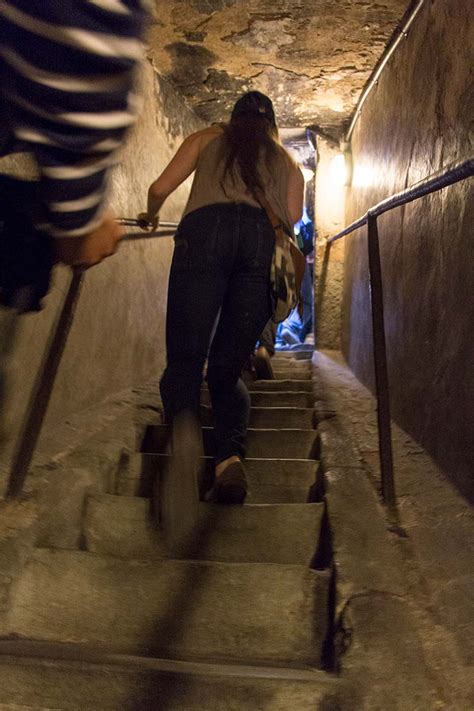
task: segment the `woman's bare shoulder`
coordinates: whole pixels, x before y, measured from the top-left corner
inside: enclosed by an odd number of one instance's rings
[[[211,138],[215,137],[215,136],[223,134],[224,130],[223,126],[219,124],[214,124],[204,128],[197,131],[190,136],[193,137],[206,140],[208,137]]]
[[[221,134],[224,132],[225,128],[225,124],[221,123],[215,123],[211,125],[202,130],[203,134]]]
[[[200,152],[213,140],[224,133],[224,130],[222,126],[218,124],[214,124],[199,130],[189,135],[185,140],[185,144],[190,147],[195,147]]]

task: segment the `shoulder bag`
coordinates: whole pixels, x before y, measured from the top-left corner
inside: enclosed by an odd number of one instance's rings
[[[264,196],[260,194],[259,201],[271,223],[275,233],[275,244],[270,273],[270,284],[273,307],[273,314],[272,318],[275,323],[279,323],[287,318],[290,312],[297,306],[301,316],[302,308],[302,302],[300,291],[306,265],[305,257],[295,243],[280,219],[273,210],[271,206]]]

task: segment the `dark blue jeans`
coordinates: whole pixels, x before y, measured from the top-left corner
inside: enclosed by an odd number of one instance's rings
[[[215,459],[217,463],[233,455],[244,456],[250,405],[249,393],[239,376],[271,312],[269,275],[274,245],[274,233],[264,210],[243,204],[214,204],[194,211],[183,219],[177,231],[169,284],[167,318],[167,366],[160,384],[166,420],[169,424],[180,411],[189,410],[199,416],[200,394],[204,364],[208,356],[207,379],[211,398],[215,427],[216,451]]]

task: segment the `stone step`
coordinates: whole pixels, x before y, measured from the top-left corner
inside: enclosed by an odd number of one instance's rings
[[[328,628],[329,572],[312,570],[303,566],[247,563],[223,563],[173,560],[131,561],[92,554],[88,552],[35,549],[12,590],[6,636],[48,641],[105,645],[117,652],[201,661],[244,661],[250,664],[320,665],[323,646]]]
[[[311,408],[314,403],[314,398],[311,392],[297,391],[282,391],[284,392],[266,390],[262,391],[257,391],[253,390],[251,393],[251,399],[252,407],[292,407]],[[209,391],[205,390],[201,390],[201,404],[208,406],[211,404]]]
[[[314,412],[312,408],[282,407],[283,408],[273,407],[262,408],[260,407],[252,407],[250,413],[250,418],[249,427],[254,428],[291,428],[312,429],[314,426]],[[208,427],[213,425],[212,409],[208,406],[201,406],[201,422]]]
[[[185,557],[191,559],[241,563],[272,563],[310,566],[319,538],[324,504],[295,504],[249,505],[229,507],[200,503],[193,547]],[[162,532],[153,524],[150,512],[150,502],[143,498],[116,496],[104,494],[89,497],[86,504],[83,532],[86,549],[94,553],[132,559],[172,557],[165,546]]]
[[[248,429],[246,441],[247,455],[252,458],[281,458],[316,459],[319,453],[319,440],[317,432],[312,430],[291,429]],[[169,428],[165,425],[148,425],[146,429],[141,451],[145,453],[151,453],[160,454],[165,452],[169,434]],[[202,427],[204,455],[212,456],[215,450],[214,433],[213,427]]]
[[[272,363],[277,367],[289,368],[293,368],[296,370],[312,370],[312,361],[309,359],[304,359],[292,357],[280,357],[276,354],[272,359]]]
[[[306,380],[310,381],[313,373],[309,370],[296,370],[292,367],[283,368],[275,366],[272,368],[275,380],[290,380],[295,379],[302,380]]]
[[[276,379],[272,380],[257,380],[246,383],[250,393],[257,391],[280,391],[301,392],[312,393],[313,386],[311,380],[291,379]]]
[[[310,488],[316,480],[318,464],[315,460],[291,459],[257,459],[247,458],[245,463],[249,487],[248,502],[257,504],[284,503],[307,503]],[[122,495],[148,497],[152,496],[154,483],[166,464],[168,455],[159,455],[138,453],[130,455],[118,474],[116,493]],[[213,478],[214,462],[213,457],[204,457],[202,460],[200,488],[201,496],[211,487]]]
[[[307,359],[311,360],[313,355],[314,350],[314,346],[307,344],[299,344],[290,347],[283,350],[277,350],[272,358],[288,358]]]
[[[114,654],[81,645],[64,645],[23,641],[0,642],[0,668],[1,708],[18,711],[45,709],[66,709],[70,711],[215,711],[257,710],[262,711],[329,711],[328,699],[335,710],[345,708],[344,699],[349,698],[346,682],[321,671],[280,667],[247,666],[240,664],[211,664]]]
[[[272,364],[274,368],[285,370],[286,369],[294,371],[295,373],[304,372],[312,372],[312,364],[311,360],[299,360],[292,358],[272,358]]]

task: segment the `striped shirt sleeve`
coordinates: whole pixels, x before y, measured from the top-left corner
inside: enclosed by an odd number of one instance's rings
[[[143,56],[142,34],[147,16],[144,0],[43,0],[36,2],[29,0],[0,0],[0,58],[2,115],[6,117],[8,132],[15,143],[34,153],[40,169],[42,202],[45,208],[45,223],[40,226],[54,236],[79,236],[90,232],[99,223],[103,206],[108,173],[127,130],[134,122],[136,114],[136,98],[134,94],[134,80],[137,67]]]

